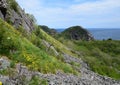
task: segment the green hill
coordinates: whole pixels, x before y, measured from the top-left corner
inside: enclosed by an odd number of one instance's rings
[[[89,32],[87,30],[80,26],[73,26],[71,27],[70,27],[63,31],[60,35],[62,37],[66,39],[73,40],[85,40],[90,41],[88,40],[93,40],[93,38]]]
[[[74,73],[78,72],[76,71],[69,65],[58,59],[54,56],[52,56],[45,52],[46,51],[42,47],[42,46],[38,48],[39,47],[36,47],[34,43],[35,41],[33,42],[31,41],[35,39],[40,41],[43,40],[38,37],[33,33],[29,34],[29,37],[24,37],[21,33],[16,30],[12,26],[5,22],[0,19],[0,27],[1,25],[0,30],[0,55],[3,56],[3,55],[8,57],[14,64],[18,63],[22,63],[30,68],[30,69],[39,71],[43,73],[54,73],[58,70],[61,70],[66,73]],[[45,31],[39,30],[41,31],[41,35],[44,35],[46,39],[46,40],[53,41],[54,41],[53,45],[57,45],[56,44],[61,46],[61,47],[57,49],[64,49],[66,51],[62,44],[58,42],[58,41],[54,39],[44,32]],[[67,67],[67,71],[66,69]]]
[[[89,65],[91,70],[102,75],[111,77],[112,78],[116,79],[120,79],[120,41],[110,40],[100,41],[96,40],[87,42],[89,41],[80,41],[76,40],[78,41],[74,40],[72,41],[68,40],[64,40],[64,41],[61,42],[63,43],[70,48],[74,50],[76,54]]]

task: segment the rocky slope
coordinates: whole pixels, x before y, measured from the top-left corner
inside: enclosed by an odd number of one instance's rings
[[[27,15],[23,9],[21,9],[21,7],[14,1],[16,0],[0,0],[0,18],[4,19],[6,21],[17,28],[20,26],[22,26],[25,30],[29,32],[33,30],[34,28],[33,23],[34,23],[32,19],[30,18],[28,14]]]
[[[1,36],[0,35],[0,42],[7,41],[11,40],[15,41],[19,40],[19,43],[23,42],[21,44],[25,46],[21,48],[25,48],[20,52],[23,53],[28,53],[27,56],[21,56],[24,57],[28,57],[29,62],[30,62],[30,65],[33,64],[33,60],[31,63],[30,60],[31,56],[32,57],[34,61],[40,60],[51,57],[49,58],[51,58],[50,64],[52,61],[53,55],[54,53],[55,57],[63,56],[63,62],[69,65],[73,68],[79,72],[79,74],[77,75],[69,74],[62,72],[64,71],[58,70],[55,74],[51,73],[48,73],[44,74],[41,72],[37,70],[30,70],[26,64],[21,60],[17,60],[19,61],[15,62],[14,68],[10,68],[14,65],[10,63],[12,62],[12,60],[11,55],[17,53],[19,54],[20,51],[10,46],[10,47],[7,48],[11,49],[12,48],[14,50],[10,50],[11,56],[10,54],[9,58],[7,54],[3,56],[4,55],[0,54],[0,81],[2,81],[4,85],[120,85],[120,81],[114,80],[108,77],[102,76],[90,70],[89,66],[83,61],[79,58],[75,57],[71,52],[71,49],[68,48],[61,43],[56,40],[48,35],[43,31],[40,31],[40,35],[38,30],[38,37],[39,35],[41,39],[39,40],[43,43],[41,44],[40,42],[40,46],[43,45],[52,50],[52,55],[48,57],[47,55],[51,55],[47,52],[50,50],[46,49],[46,55],[44,52],[40,52],[44,49],[40,49],[34,45],[28,40],[24,37],[24,40],[21,34],[18,38],[18,36],[19,32],[12,30],[12,31],[9,29],[10,25],[4,25],[0,30],[1,32],[4,26],[5,27],[11,32],[14,32],[12,33],[6,32],[7,34],[12,34],[9,36],[10,35],[6,35],[7,37],[4,36],[5,38],[6,39],[2,40],[1,39],[3,39],[3,36]],[[33,22],[29,16],[17,5],[17,9],[10,5],[11,2],[8,1],[15,1],[13,0],[0,0],[0,18],[1,18],[9,23],[16,28],[17,28],[20,26],[21,26],[30,33],[33,29],[34,30]],[[75,39],[82,39],[89,40],[93,39],[89,34],[87,31],[82,29],[82,31],[86,33],[86,35],[82,36],[78,34],[75,33],[77,33],[79,29],[78,28],[80,27],[77,27],[78,30],[74,32],[75,31],[69,31],[73,34],[70,37],[70,38]],[[37,80],[40,81],[42,82],[40,82],[35,84],[31,83],[33,81],[34,77],[35,76],[36,76],[42,80]],[[30,56],[30,51],[29,47],[31,44],[32,48],[33,49],[34,49],[31,55]],[[35,53],[36,51],[40,51],[39,52],[34,55],[34,51]],[[20,55],[18,55],[14,57],[20,58]],[[8,45],[1,43],[7,47]],[[1,47],[2,47],[0,43],[0,50],[1,52]],[[41,53],[41,56],[38,56],[39,53]],[[32,38],[36,36],[34,35],[32,35]],[[34,68],[37,65],[35,64]],[[3,74],[7,74],[8,75],[3,75]],[[34,39],[38,39],[40,38],[36,38]],[[23,62],[17,62],[20,61],[22,61]],[[42,57],[43,58],[38,58],[40,57]],[[35,59],[33,58],[37,58],[38,59]],[[17,44],[14,42],[13,42],[13,43]],[[18,45],[19,44],[15,45],[18,46]],[[60,61],[59,58],[58,61]],[[56,64],[52,65],[55,66],[55,65]],[[6,31],[8,30],[3,30]],[[25,44],[27,43],[28,45]],[[38,64],[41,62],[37,63]],[[17,39],[16,37],[17,35]]]
[[[85,62],[84,63],[81,59],[75,58],[72,56],[70,56],[66,54],[64,54],[64,56],[65,62],[70,63],[71,61],[79,63],[82,66],[78,67],[75,67],[76,70],[77,68],[80,72],[81,73],[80,76],[76,76],[71,74],[65,74],[60,71],[59,71],[55,74],[44,74],[39,72],[29,71],[26,66],[24,66],[21,64],[17,64],[16,67],[16,75],[12,76],[2,76],[1,74],[0,79],[5,85],[17,85],[15,84],[24,85],[29,85],[29,80],[30,82],[33,76],[37,76],[48,81],[47,82],[46,84],[51,85],[120,85],[120,81],[117,81],[107,77],[104,77],[91,71]],[[4,68],[9,67],[10,62],[5,58],[4,57],[0,59],[0,63],[2,62],[1,70],[2,68],[3,70],[3,65],[5,66]],[[44,84],[39,84],[42,85]],[[23,78],[24,76],[24,80]]]

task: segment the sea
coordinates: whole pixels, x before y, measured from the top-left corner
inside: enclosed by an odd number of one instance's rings
[[[109,39],[116,40],[120,40],[120,28],[90,28],[88,29],[87,29],[92,35],[94,38],[94,39],[99,40],[105,40]],[[60,29],[55,29],[58,31],[56,32],[61,32],[65,30],[64,28]]]

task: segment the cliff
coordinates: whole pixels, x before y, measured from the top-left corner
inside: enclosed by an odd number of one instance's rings
[[[28,14],[27,15],[23,9],[21,9],[21,8],[17,3],[15,0],[0,0],[0,18],[4,19],[6,21],[12,25],[16,28],[20,27],[21,26],[27,31],[29,32],[33,30],[34,28],[33,24],[34,24],[33,20],[30,18]]]

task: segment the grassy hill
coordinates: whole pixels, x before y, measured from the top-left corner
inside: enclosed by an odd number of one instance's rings
[[[70,48],[74,50],[79,56],[81,58],[90,66],[91,70],[102,75],[112,77],[110,78],[118,79],[119,81],[120,77],[120,41],[111,40],[99,41],[79,41],[63,40],[62,43],[63,43],[69,47]]]
[[[44,31],[40,30],[40,35],[43,35],[41,36],[36,36],[36,34],[34,32],[30,34],[24,33],[26,31],[21,30],[17,30],[13,27],[7,23],[0,19],[0,55],[2,56],[6,56],[11,60],[12,66],[14,68],[17,63],[21,63],[29,68],[29,69],[38,71],[44,73],[56,73],[57,70],[60,70],[66,73],[71,73],[76,74],[77,72],[77,71],[73,69],[70,65],[65,63],[59,59],[55,56],[49,55],[50,54],[44,51],[45,47],[42,47],[41,42],[45,37],[45,40],[51,43],[60,50],[61,49],[62,49],[66,52],[70,52],[65,50],[67,49],[65,48],[64,48],[62,44],[56,40],[45,33]],[[40,45],[38,48],[37,45]],[[59,46],[59,47],[57,46],[58,44]]]

